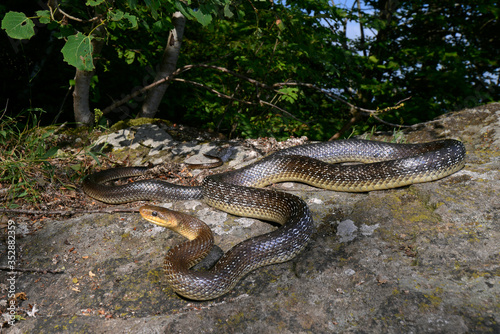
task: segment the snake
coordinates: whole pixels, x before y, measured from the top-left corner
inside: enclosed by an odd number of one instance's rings
[[[465,164],[466,150],[462,142],[452,139],[447,139],[417,144],[402,144],[356,139],[348,139],[301,145],[278,151],[242,168],[208,176],[204,178],[200,186],[183,186],[156,179],[141,180],[120,185],[107,185],[107,181],[144,174],[148,167],[120,167],[101,171],[87,176],[82,185],[84,192],[91,197],[106,203],[115,204],[146,200],[155,201],[202,200],[211,207],[236,215],[261,219],[277,223],[278,227],[271,232],[248,239],[234,246],[219,259],[212,268],[204,271],[197,271],[190,269],[211,251],[214,243],[212,232],[205,223],[186,214],[151,205],[142,206],[139,211],[143,218],[155,224],[167,227],[188,238],[186,242],[169,249],[164,264],[166,281],[178,295],[194,300],[209,300],[222,296],[232,290],[245,275],[259,267],[289,261],[302,251],[310,240],[313,233],[313,221],[311,212],[304,200],[292,194],[271,189],[267,185],[286,181],[299,182],[327,190],[351,192],[364,192],[388,189],[437,180],[459,171]],[[355,162],[347,164],[341,162]]]

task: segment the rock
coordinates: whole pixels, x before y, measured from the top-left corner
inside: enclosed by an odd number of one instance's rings
[[[332,192],[295,184],[274,187],[297,194],[308,203],[313,213],[316,231],[309,246],[292,261],[259,269],[248,275],[227,295],[212,301],[195,303],[177,296],[162,279],[163,256],[170,247],[183,241],[182,237],[146,222],[137,214],[95,214],[64,220],[56,220],[44,228],[17,241],[19,267],[65,269],[61,274],[22,273],[16,276],[16,291],[25,293],[28,299],[20,304],[21,309],[31,312],[34,304],[39,312],[17,323],[11,332],[81,332],[104,333],[114,332],[219,333],[318,333],[341,332],[377,333],[407,333],[438,332],[443,333],[500,332],[500,103],[443,115],[439,119],[404,132],[407,143],[444,138],[457,138],[463,141],[468,151],[467,164],[463,170],[442,180],[391,190],[357,194]],[[204,219],[215,228],[217,243],[224,251],[248,237],[272,230],[273,226],[257,220],[232,216],[213,209],[198,201],[174,203],[170,206]],[[182,142],[169,137],[167,131],[154,138],[147,133],[161,133],[159,129],[142,124],[144,144],[164,146],[168,153],[158,159],[199,155],[209,148],[221,147],[227,143]],[[267,152],[255,150],[251,141],[236,144],[236,152],[222,169],[247,163]],[[140,131],[131,139],[125,128],[121,136],[130,145]],[[8,274],[1,272],[0,283],[6,282]],[[384,140],[383,134],[370,138]]]

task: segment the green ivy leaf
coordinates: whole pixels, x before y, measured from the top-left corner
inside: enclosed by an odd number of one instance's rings
[[[7,12],[2,20],[2,29],[4,29],[9,37],[17,39],[30,39],[35,34],[34,29],[35,23],[23,13],[17,12]]]
[[[88,71],[92,71],[94,68],[92,54],[93,48],[91,43],[92,39],[92,36],[87,36],[82,34],[79,32],[75,35],[69,36],[68,40],[64,46],[61,51],[64,57],[64,61],[80,70]]]

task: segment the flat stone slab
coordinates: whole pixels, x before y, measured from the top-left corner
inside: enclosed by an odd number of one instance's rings
[[[419,142],[447,137],[461,139],[469,152],[464,170],[442,180],[392,190],[353,194],[327,191],[290,183],[273,186],[277,189],[294,193],[305,200],[313,213],[316,230],[309,245],[292,261],[259,269],[249,274],[228,294],[212,301],[198,302],[182,299],[163,280],[162,267],[163,257],[169,248],[184,241],[182,237],[145,221],[136,213],[91,214],[69,219],[54,220],[38,231],[21,238],[22,226],[18,226],[19,267],[64,270],[60,274],[22,273],[16,276],[16,292],[23,292],[27,299],[20,303],[20,309],[32,313],[8,329],[9,333],[274,333],[435,333],[500,333],[500,104],[492,104],[447,115],[422,127],[405,133],[408,142]],[[199,200],[165,204],[170,207],[195,215],[211,225],[216,235],[216,242],[224,251],[249,237],[271,231],[274,227],[258,220],[233,216],[213,209]],[[239,148],[237,152],[251,161],[262,154],[246,146]],[[5,295],[8,274],[0,271],[1,296]],[[173,140],[155,129],[156,136],[166,145]],[[6,249],[6,241],[1,240],[0,249]],[[147,132],[140,132],[148,141]]]

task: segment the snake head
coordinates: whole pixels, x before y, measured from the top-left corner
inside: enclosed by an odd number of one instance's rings
[[[148,221],[157,225],[169,228],[176,228],[178,220],[176,216],[177,212],[161,207],[150,205],[140,207],[139,211],[142,217]]]
[[[182,235],[190,240],[195,240],[199,235],[205,234],[213,238],[210,228],[202,221],[196,218],[181,212],[171,210],[161,207],[151,205],[147,205],[140,208],[139,211],[142,217],[152,223],[160,226],[165,227]]]

